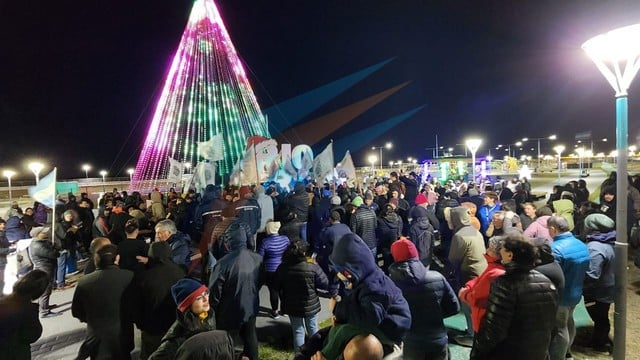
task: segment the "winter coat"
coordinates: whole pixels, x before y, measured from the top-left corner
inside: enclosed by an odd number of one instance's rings
[[[614,246],[616,239],[616,231],[612,231],[605,233],[594,233],[587,235],[587,247],[589,251],[590,260],[588,269],[585,278],[583,292],[585,299],[594,300],[604,303],[610,304],[614,302],[615,288],[615,255]]]
[[[132,239],[128,238],[118,244],[118,254],[120,255],[119,266],[122,269],[133,271],[135,274],[145,270],[145,265],[137,260],[136,256],[140,256],[147,257],[149,246],[143,239]]]
[[[125,303],[123,296],[134,275],[131,271],[120,269],[115,265],[99,269],[79,279],[78,284],[74,292],[71,310],[74,317],[87,324],[87,343],[91,343],[93,338],[97,338],[97,359],[112,359],[123,358],[123,354],[131,351],[128,341],[134,339],[124,339],[123,330],[126,326],[127,318],[121,315],[129,313],[122,307]]]
[[[488,264],[484,272],[479,276],[467,282],[465,286],[468,290],[464,292],[460,299],[469,305],[472,311],[471,315],[474,332],[478,333],[481,322],[486,312],[490,289],[491,284],[497,277],[501,276],[505,273],[505,269],[498,258],[495,258],[485,254],[485,258]]]
[[[246,198],[238,201],[234,203],[236,214],[236,218],[246,223],[249,227],[252,235],[256,234],[261,224],[261,210],[259,205],[256,199],[252,198]]]
[[[179,231],[176,233],[171,235],[167,240],[171,248],[172,252],[172,258],[173,262],[188,269],[191,263],[191,241],[190,236]]]
[[[282,255],[290,243],[289,238],[283,235],[273,234],[265,237],[257,250],[258,254],[263,257],[264,268],[266,272],[275,272],[282,261]]]
[[[22,222],[21,218],[17,216],[11,216],[6,220],[5,229],[5,236],[10,242],[14,242],[19,240],[31,238],[26,230],[25,226]]]
[[[22,360],[31,359],[31,351],[30,344],[36,342],[41,336],[43,329],[38,317],[38,304],[32,303],[29,299],[25,299],[12,294],[0,300],[0,358],[10,360]]]
[[[133,320],[140,330],[153,335],[159,336],[164,335],[176,319],[176,305],[171,293],[171,286],[186,275],[184,269],[177,265],[171,261],[170,249],[167,249],[167,254],[161,259],[150,258],[148,269],[135,275],[132,284],[131,298],[133,313]]]
[[[309,193],[307,193],[302,183],[297,183],[294,189],[294,192],[285,198],[285,205],[289,207],[296,215],[298,221],[304,223],[308,221],[308,215],[310,202]]]
[[[189,338],[199,333],[216,329],[215,316],[213,311],[211,308],[207,318],[204,322],[200,322],[198,318],[191,324],[185,320],[186,316],[196,317],[196,316],[187,309],[187,313],[179,313],[175,321],[164,336],[160,345],[156,351],[149,356],[149,360],[172,360],[176,359],[176,354],[181,345]]]
[[[376,236],[378,240],[378,246],[385,249],[389,249],[393,242],[400,238],[402,231],[402,220],[396,213],[392,212],[383,217],[380,217],[377,223]]]
[[[235,358],[234,349],[234,343],[231,334],[225,331],[219,330],[212,330],[196,334],[185,340],[176,353],[175,359],[180,360],[209,360],[213,359],[222,360],[230,360]]]
[[[558,299],[555,287],[551,281],[543,275],[529,267],[521,267],[513,261],[505,265],[506,274],[493,280],[488,300],[486,313],[479,330],[475,337],[470,357],[473,360],[485,359],[489,360],[512,359],[517,358],[521,360],[539,360],[546,359],[552,332],[555,326],[555,321],[558,304]]]
[[[34,238],[29,245],[29,252],[34,269],[39,269],[44,271],[51,275],[54,273],[57,265],[57,259],[59,255],[58,251],[54,247],[50,239],[42,239]]]
[[[565,286],[559,297],[559,305],[569,307],[577,305],[582,296],[583,284],[586,272],[589,266],[590,260],[589,251],[587,247],[584,243],[577,239],[570,232],[566,232],[555,236],[551,247],[555,260],[559,263],[562,268],[565,280]]]
[[[367,245],[371,250],[377,246],[376,232],[377,224],[377,220],[375,212],[364,204],[357,208],[356,212],[351,216],[350,223],[351,231],[359,236]]]
[[[313,250],[316,255],[316,261],[320,267],[324,270],[326,274],[329,274],[329,257],[333,250],[335,243],[343,236],[351,232],[350,228],[346,225],[342,223],[334,223],[336,224],[331,224],[324,228],[320,234],[317,241],[313,245]]]
[[[553,238],[550,236],[547,225],[547,222],[550,216],[546,215],[538,217],[524,230],[524,234],[529,238],[544,238],[553,241]]]
[[[428,268],[431,263],[433,253],[434,229],[426,216],[422,217],[413,217],[409,231],[409,238],[414,244],[418,250],[419,260]],[[427,210],[423,208],[420,209],[424,209],[424,213],[426,214]]]
[[[114,208],[109,218],[109,225],[110,231],[108,236],[113,244],[118,245],[122,241],[126,239],[125,225],[128,220],[133,219],[128,213],[123,210],[119,208]]]
[[[257,315],[259,308],[259,290],[263,282],[263,261],[261,256],[247,249],[246,238],[239,233],[230,234],[225,240],[229,249],[229,253],[219,259],[214,268],[209,280],[210,296],[210,302],[216,312],[218,328],[226,330],[236,330],[251,318]]]
[[[406,334],[403,341],[405,348],[419,349],[427,351],[440,349],[448,343],[447,330],[442,319],[459,313],[459,305],[456,295],[444,277],[439,272],[427,270],[419,260],[411,259],[406,261],[394,263],[389,266],[389,276],[400,289],[409,305],[412,319],[410,330]]]
[[[260,186],[257,186],[255,191],[256,193],[256,200],[261,211],[260,225],[259,226],[258,232],[265,232],[265,226],[268,221],[273,221],[275,217],[274,212],[273,199],[272,201],[271,197],[265,194],[264,187]]]
[[[574,205],[572,201],[567,199],[562,199],[554,201],[552,204],[555,214],[564,218],[567,220],[569,227],[569,231],[573,230],[575,225],[573,217],[574,209]]]
[[[375,262],[368,247],[361,238],[354,234],[347,234],[336,243],[330,258],[331,263],[341,272],[347,271],[351,275],[352,289],[345,289],[341,294],[341,301],[337,303],[333,311],[338,323],[348,323],[365,327],[376,327],[392,341],[400,343],[411,325],[411,315],[408,303],[403,296],[401,290],[382,271]]]
[[[481,226],[480,232],[485,235],[487,229],[493,218],[493,215],[500,210],[500,204],[496,204],[492,207],[485,205],[481,206],[478,211],[477,217],[479,218]]]
[[[405,176],[402,176],[398,179],[404,184],[405,188],[404,197],[408,202],[410,206],[415,206],[415,199],[418,193],[418,184],[415,179],[411,179]]]
[[[459,270],[459,280],[462,285],[472,278],[478,276],[484,271],[487,266],[486,258],[484,257],[485,251],[484,239],[481,234],[470,225],[470,216],[467,209],[462,207],[451,208],[450,214],[450,218],[454,233],[451,242],[448,258],[451,263]]]
[[[320,289],[327,290],[329,285],[327,277],[320,267],[316,264],[307,262],[307,258],[302,257],[284,260],[277,269],[274,287],[279,292],[282,313],[297,317],[308,317],[316,314],[321,310],[321,305],[317,294],[316,289]]]

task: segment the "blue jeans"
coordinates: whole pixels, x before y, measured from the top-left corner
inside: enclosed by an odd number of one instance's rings
[[[549,350],[550,360],[564,360],[566,354],[571,348],[576,333],[574,320],[573,318],[573,314],[575,306],[570,307],[564,306],[559,306],[556,315],[556,325],[557,331],[552,337]]]
[[[314,334],[318,331],[318,314],[317,314],[306,317],[299,317],[289,316],[292,328],[293,336],[293,342],[294,350],[297,351],[304,344],[305,340],[305,328],[308,336],[312,336]]]
[[[74,272],[77,270],[77,266],[75,256],[75,251],[63,250],[60,255],[57,259],[56,284],[59,287],[64,286],[65,282],[65,274]]]

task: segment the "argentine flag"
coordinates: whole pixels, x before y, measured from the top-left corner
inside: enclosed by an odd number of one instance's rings
[[[54,204],[56,188],[56,176],[57,168],[54,168],[50,173],[41,179],[37,185],[28,188],[28,192],[31,198],[37,201],[50,208],[53,208]]]

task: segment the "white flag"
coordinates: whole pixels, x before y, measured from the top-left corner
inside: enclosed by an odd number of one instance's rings
[[[333,169],[334,161],[332,142],[330,142],[327,146],[321,153],[317,155],[313,161],[313,166],[312,170],[314,178],[318,181],[323,183],[326,175],[331,173]]]
[[[31,198],[37,201],[50,208],[54,208],[55,195],[56,191],[56,176],[57,168],[54,168],[49,174],[39,180],[38,184],[34,186],[28,187],[28,192]]]
[[[169,158],[169,172],[167,176],[167,180],[170,182],[180,182],[182,179],[182,175],[184,172],[184,164],[170,157]]]
[[[197,143],[199,155],[205,159],[211,161],[217,161],[223,159],[223,143],[221,134],[216,134],[206,141]]]
[[[203,192],[207,185],[211,184],[215,185],[216,163],[199,162],[196,167],[194,171],[193,178],[193,183],[195,188],[197,192]]]
[[[340,163],[336,168],[339,178],[343,178],[347,180],[349,187],[354,187],[356,183],[356,173],[355,168],[350,154],[348,150]]]

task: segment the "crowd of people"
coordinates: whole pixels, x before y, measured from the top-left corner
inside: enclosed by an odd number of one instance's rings
[[[276,184],[220,188],[210,184],[201,195],[192,190],[183,194],[155,189],[147,195],[113,191],[94,202],[84,193],[78,202],[72,193],[54,209],[59,218],[51,228],[51,211],[38,204],[24,211],[12,205],[8,219],[18,217],[20,231],[33,238],[29,250],[34,269],[14,285],[14,294],[0,301],[0,318],[18,320],[35,311],[28,303],[39,298],[37,313],[44,318],[60,315],[49,302],[51,291],[75,287],[71,314],[87,325],[87,336],[77,357],[129,359],[134,346],[134,325],[142,331],[141,359],[174,359],[178,354],[223,359],[258,359],[256,320],[260,308],[259,289],[269,287],[268,317],[289,316],[295,359],[447,359],[449,338],[442,319],[463,312],[468,329],[451,340],[471,348],[471,359],[508,359],[518,350],[524,359],[569,358],[575,335],[573,312],[582,297],[595,326],[590,346],[600,351],[611,351],[609,312],[614,292],[615,172],[601,186],[600,202],[591,202],[584,179],[555,187],[546,204],[537,201],[526,178],[477,184],[460,181],[422,181],[417,173],[391,173],[388,178],[379,178],[359,188],[298,182],[290,193]],[[19,343],[22,349],[37,338],[38,329],[31,318],[22,336],[2,334],[0,350]],[[640,216],[640,195],[637,178],[629,178],[629,234]],[[320,296],[328,298],[333,324],[319,329]],[[65,281],[84,264],[84,274],[75,285]],[[6,223],[0,238],[0,259],[8,245]],[[43,284],[24,286],[32,276],[50,279]],[[242,353],[234,353],[234,341],[242,342]]]

